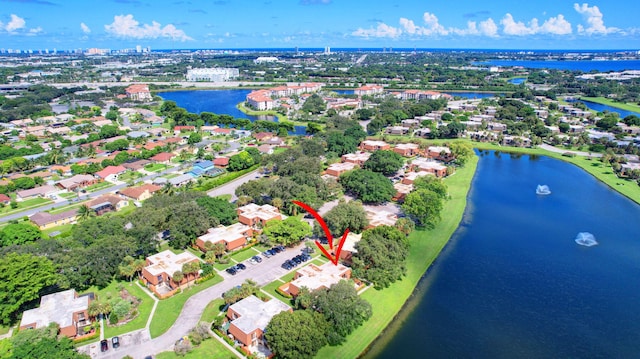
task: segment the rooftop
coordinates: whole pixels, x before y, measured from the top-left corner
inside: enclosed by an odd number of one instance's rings
[[[25,311],[22,316],[21,325],[36,323],[36,328],[45,327],[50,323],[54,322],[59,324],[62,328],[73,325],[73,313],[82,311],[87,309],[89,304],[89,299],[87,296],[77,297],[74,289],[70,289],[65,291],[42,296],[40,307]]]
[[[285,217],[280,214],[279,210],[275,207],[267,204],[260,206],[254,203],[252,203],[238,208],[238,213],[247,218],[258,218],[266,221],[278,217]]]
[[[251,333],[257,329],[264,331],[267,325],[273,317],[281,312],[290,310],[290,307],[276,299],[272,299],[267,302],[262,301],[254,295],[252,295],[230,306],[230,309],[237,313],[240,317],[231,322],[244,333]]]
[[[221,226],[214,228],[210,228],[207,233],[197,238],[204,242],[208,242],[215,243],[222,241],[231,242],[240,238],[244,238],[246,232],[251,228],[244,224],[240,223],[236,223],[228,226]]]
[[[329,288],[332,285],[337,283],[344,278],[342,276],[351,270],[349,268],[341,264],[335,265],[331,262],[327,262],[320,266],[313,264],[304,267],[298,270],[297,274],[299,277],[291,282],[291,284],[298,288],[306,287],[311,291],[323,287]]]
[[[176,254],[169,250],[164,251],[152,256],[147,257],[147,259],[151,264],[144,268],[151,274],[155,276],[165,273],[171,276],[177,271],[182,269],[183,264],[194,261],[194,260],[199,261],[197,257],[189,252],[186,251],[180,254]]]

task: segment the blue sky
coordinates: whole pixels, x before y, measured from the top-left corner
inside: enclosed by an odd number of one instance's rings
[[[97,48],[120,49],[140,46],[157,49],[208,48],[216,49],[253,48],[333,47],[454,48],[503,49],[640,49],[640,24],[636,20],[640,10],[640,2],[633,0],[598,1],[588,3],[562,0],[494,1],[460,0],[453,1],[339,0],[265,0],[249,1],[227,0],[81,0],[0,0],[0,48],[20,50]]]

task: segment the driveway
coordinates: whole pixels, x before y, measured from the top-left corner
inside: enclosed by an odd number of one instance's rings
[[[196,326],[207,304],[214,299],[221,297],[224,292],[243,283],[247,279],[252,279],[261,286],[265,285],[290,272],[280,267],[284,261],[298,255],[304,247],[304,242],[293,248],[289,248],[284,252],[269,258],[263,258],[262,263],[252,265],[245,261],[247,269],[234,276],[223,274],[224,281],[192,296],[185,304],[177,320],[169,330],[157,338],[150,339],[147,330],[141,330],[120,336],[120,347],[116,349],[111,348],[105,353],[99,352],[99,342],[77,348],[81,352],[90,354],[92,358],[119,359],[127,355],[137,359],[173,349],[174,343],[180,338],[188,334],[190,330]],[[157,316],[163,313],[156,313]]]
[[[592,157],[597,158],[602,157],[602,154],[598,153],[594,153],[578,151],[563,149],[559,148],[546,144],[542,144],[538,146],[543,149],[551,152],[560,153],[573,153],[579,156],[588,157]]]
[[[218,187],[208,192],[207,191],[207,195],[214,197],[224,195],[231,195],[231,199],[230,202],[234,202],[238,198],[235,194],[235,190],[241,185],[251,180],[257,179],[262,177],[263,175],[259,173],[259,170],[255,170],[228,183]]]

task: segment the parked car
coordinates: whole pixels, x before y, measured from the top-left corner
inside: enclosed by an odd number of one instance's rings
[[[244,270],[246,269],[246,265],[243,264],[243,263],[239,263],[236,265],[236,269],[239,270]]]
[[[119,341],[119,337],[116,336],[112,338],[112,347],[115,349],[119,347],[120,345]]]
[[[274,247],[270,249],[272,250],[271,251],[275,253],[280,253],[282,250],[278,247]]]
[[[271,250],[267,250],[263,252],[262,255],[266,258],[268,258],[272,256],[271,252],[269,251]]]
[[[296,256],[292,258],[292,262],[293,260],[296,264],[300,264],[302,262],[302,258],[300,256]]]
[[[235,275],[237,272],[236,268],[235,267],[235,266],[229,268],[228,269],[227,267],[226,272],[232,275]]]
[[[108,342],[106,339],[100,341],[100,348],[101,352],[105,352],[109,349]]]
[[[256,255],[257,256],[253,256],[251,259],[255,261],[256,263],[260,263],[262,262],[262,258]]]
[[[276,247],[280,252],[284,252],[286,249],[284,246],[280,245]]]
[[[288,261],[286,261],[280,266],[284,269],[289,270],[293,268],[294,267],[291,263],[291,262],[287,260]]]
[[[310,247],[306,247],[302,249],[302,252],[306,254],[309,254],[314,253],[314,249]]]
[[[308,254],[305,253],[301,255],[303,261],[305,262],[311,259],[312,257]]]

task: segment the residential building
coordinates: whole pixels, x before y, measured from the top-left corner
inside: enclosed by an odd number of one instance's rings
[[[9,204],[11,202],[11,198],[5,194],[0,194],[0,203],[4,204],[5,205]]]
[[[71,210],[55,214],[51,214],[47,212],[39,212],[29,217],[29,220],[36,225],[42,230],[62,225],[75,223],[77,216],[77,209],[73,209]]]
[[[125,92],[128,98],[135,101],[151,101],[152,97],[147,84],[133,84],[126,88]]]
[[[105,213],[114,211],[118,211],[129,205],[129,201],[118,196],[110,194],[104,194],[88,202],[86,205],[91,209],[99,216]]]
[[[320,266],[314,264],[310,264],[297,271],[292,281],[281,286],[280,289],[290,294],[295,297],[299,294],[302,287],[306,287],[311,291],[321,288],[328,288],[332,285],[337,283],[341,280],[347,280],[351,278],[351,269],[341,264],[335,265],[331,262],[327,262]]]
[[[346,238],[340,253],[340,259],[346,263],[350,265],[352,262],[352,257],[357,251],[355,245],[362,239],[362,234],[357,234],[353,232],[349,232]]]
[[[270,90],[257,90],[253,91],[247,95],[246,100],[249,105],[254,108],[261,111],[273,109],[275,106],[275,101],[270,96]]]
[[[198,177],[205,174],[209,175],[213,175],[219,171],[214,165],[213,161],[205,160],[199,160],[201,161],[196,161],[193,165],[192,169],[187,173],[192,175],[194,177]]]
[[[41,197],[48,197],[51,195],[60,191],[61,190],[51,185],[42,185],[44,186],[37,187],[30,189],[18,191],[16,193],[16,200],[21,201],[32,198]]]
[[[364,85],[354,90],[354,94],[360,96],[370,96],[383,93],[384,92],[384,88],[380,85]]]
[[[143,169],[145,166],[151,163],[151,161],[143,159],[139,159],[137,160],[131,160],[127,162],[121,164],[122,166],[123,167],[129,170],[136,171]]]
[[[404,157],[412,157],[420,154],[419,144],[409,143],[400,143],[402,144],[397,144],[393,149],[393,151],[399,154]]]
[[[410,172],[405,174],[403,180],[402,178],[402,183],[408,185],[413,184],[415,180],[419,177],[427,176],[429,175],[433,176],[435,174],[428,172],[424,171],[421,171],[417,172]]]
[[[272,220],[284,220],[287,216],[282,215],[276,207],[267,204],[260,206],[254,203],[252,203],[238,208],[237,210],[239,222],[249,226],[255,229],[261,229],[268,222]]]
[[[206,251],[206,243],[209,242],[213,244],[220,242],[224,243],[227,251],[230,251],[244,247],[253,234],[253,229],[247,225],[242,223],[237,223],[227,226],[221,226],[208,229],[207,233],[197,238],[195,243],[202,251]]]
[[[372,228],[383,225],[391,226],[395,225],[398,218],[396,214],[391,212],[385,211],[383,208],[371,206],[365,206],[365,211],[366,215],[369,225],[367,228]]]
[[[227,157],[215,157],[213,161],[214,166],[220,168],[225,168],[228,166],[229,162],[229,158]]]
[[[332,164],[326,169],[325,174],[336,177],[339,177],[342,173],[355,169],[359,167],[356,163],[348,162],[345,162],[341,163],[336,163]]]
[[[187,70],[186,80],[192,82],[200,81],[217,82],[221,82],[228,81],[235,78],[239,77],[239,70],[236,68],[197,68]]]
[[[451,150],[447,147],[441,146],[430,146],[427,148],[426,155],[427,157],[434,158],[440,157],[442,155],[446,155],[451,154]]]
[[[360,147],[361,150],[373,151],[378,150],[390,150],[390,145],[383,141],[371,140],[365,140],[361,142]]]
[[[200,261],[197,257],[188,251],[178,254],[173,253],[171,250],[166,250],[146,258],[146,265],[142,271],[142,278],[145,285],[152,291],[162,299],[173,294],[177,288],[198,278],[199,274],[191,275],[190,276],[184,275],[184,278],[178,283],[171,278],[178,271],[182,272],[183,264],[188,263],[195,262],[199,263]]]
[[[131,199],[137,201],[141,201],[145,200],[149,198],[156,192],[162,189],[163,187],[152,184],[143,184],[145,185],[134,187],[128,187],[121,190],[117,193],[123,197]]]
[[[60,334],[73,338],[84,334],[84,328],[92,324],[88,312],[89,305],[92,295],[86,295],[80,296],[73,288],[65,291],[51,294],[41,297],[39,307],[25,311],[22,316],[19,330],[45,328],[51,323],[57,323],[60,329]]]
[[[413,185],[411,184],[407,184],[400,182],[394,184],[394,188],[396,189],[396,193],[392,199],[396,201],[403,201],[407,194],[409,194],[413,189]]]
[[[106,167],[102,170],[95,173],[95,176],[106,181],[113,182],[117,181],[119,176],[127,171],[128,170],[124,167],[120,165],[116,166],[108,166]]]
[[[168,182],[173,186],[180,187],[194,180],[193,176],[189,174],[183,174],[169,179]]]
[[[151,157],[150,156],[150,160],[157,163],[164,164],[168,165],[173,157],[175,157],[175,154],[166,152],[161,152],[157,154]]]
[[[349,163],[353,163],[358,165],[361,166],[370,158],[371,154],[370,152],[366,152],[358,151],[360,152],[346,154],[341,157],[342,161],[342,162]]]
[[[410,130],[408,127],[400,126],[390,126],[392,127],[388,127],[385,129],[385,133],[389,134],[398,135],[404,135],[408,134]]]
[[[418,172],[422,171],[435,174],[437,178],[438,177],[445,177],[447,173],[447,167],[440,163],[430,159],[421,158],[417,158],[410,163],[409,170],[412,171],[418,171]]]
[[[259,347],[265,347],[265,342],[263,336],[266,327],[271,320],[275,315],[285,311],[291,312],[293,309],[277,299],[272,299],[266,302],[264,302],[255,296],[252,295],[235,303],[228,308],[227,317],[230,322],[228,332],[236,340],[246,347],[251,353],[255,353]]]

